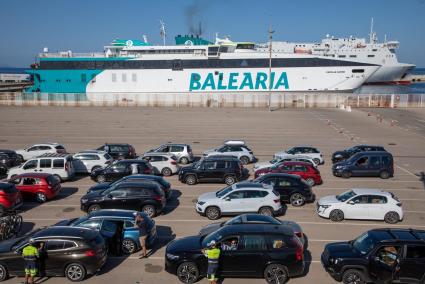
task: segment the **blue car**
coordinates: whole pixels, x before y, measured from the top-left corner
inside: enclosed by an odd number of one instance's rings
[[[83,217],[61,221],[54,226],[71,226],[91,228],[99,231],[104,238],[111,244],[121,243],[121,249],[123,253],[131,254],[141,249],[139,238],[139,230],[134,226],[135,220],[134,213],[137,211],[125,210],[109,209],[111,210],[101,210],[93,212]],[[152,247],[157,237],[155,221],[142,212],[136,212],[141,214],[148,225],[148,235],[146,241],[147,247]],[[122,234],[117,234],[122,230]]]

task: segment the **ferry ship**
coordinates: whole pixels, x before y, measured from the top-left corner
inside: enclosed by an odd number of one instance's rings
[[[100,53],[76,54],[69,51],[50,54],[46,48],[39,56],[39,63],[33,65],[29,73],[33,75],[34,85],[26,92],[57,93],[86,93],[88,99],[92,101],[110,100],[119,95],[121,99],[125,99],[127,95],[133,99],[138,94],[183,94],[225,92],[280,92],[351,91],[361,86],[380,66],[374,63],[355,62],[342,58],[334,58],[309,54],[286,54],[279,52],[266,53],[257,50],[254,43],[246,42],[233,42],[229,40],[217,40],[214,44],[201,38],[192,36],[177,36],[175,45],[155,46],[139,40],[115,40]]]

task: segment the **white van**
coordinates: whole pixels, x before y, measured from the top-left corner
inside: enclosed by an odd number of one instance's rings
[[[72,156],[68,154],[58,154],[50,153],[48,154],[44,154],[35,158],[31,159],[17,167],[10,168],[8,172],[8,179],[10,179],[17,175],[24,173],[32,172],[43,173],[48,173],[54,175],[62,181],[69,180],[74,176],[75,172],[72,162]]]

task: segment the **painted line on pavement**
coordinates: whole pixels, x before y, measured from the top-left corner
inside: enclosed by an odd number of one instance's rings
[[[416,178],[417,178],[419,177],[410,171],[402,167],[397,164],[395,164],[396,167]]]

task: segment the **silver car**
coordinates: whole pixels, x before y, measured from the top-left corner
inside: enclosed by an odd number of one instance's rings
[[[256,160],[252,150],[248,147],[244,141],[240,140],[229,140],[224,142],[222,146],[218,148],[208,150],[203,153],[203,156],[206,157],[214,155],[221,155],[232,156],[236,157],[241,161],[244,166]]]
[[[190,145],[186,144],[171,143],[167,143],[162,145],[157,148],[149,150],[150,151],[145,152],[145,154],[157,152],[155,153],[166,153],[172,155],[174,155],[179,163],[184,164],[193,163],[194,159],[193,153]]]

